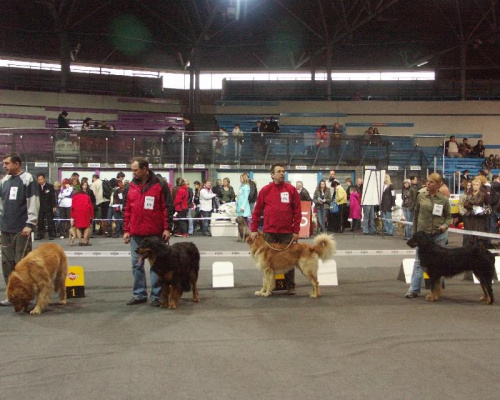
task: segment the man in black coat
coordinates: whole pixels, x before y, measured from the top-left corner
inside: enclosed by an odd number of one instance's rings
[[[44,173],[37,174],[37,180],[39,187],[39,192],[40,206],[38,220],[38,227],[36,240],[40,240],[44,238],[45,230],[45,220],[47,221],[50,240],[54,240],[55,234],[54,213],[56,210],[57,205],[55,200],[56,198],[53,185],[47,182]]]

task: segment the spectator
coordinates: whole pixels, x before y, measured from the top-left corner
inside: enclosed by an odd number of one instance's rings
[[[328,224],[327,224],[329,232],[330,231],[332,231],[334,226],[334,221],[335,215],[334,217],[335,212],[332,212],[332,207],[334,207],[335,199],[335,194],[336,196],[334,182],[339,182],[335,179],[336,174],[334,170],[330,170],[328,180],[325,182],[327,187],[330,189],[331,195],[332,200],[330,204],[330,209],[327,215]]]
[[[269,132],[268,128],[268,124],[267,119],[266,117],[263,117],[261,121],[261,130],[264,132]]]
[[[179,232],[174,234],[174,236],[188,238],[188,223],[186,219],[189,206],[188,202],[189,198],[189,194],[187,188],[185,180],[181,179],[179,183],[179,187],[176,193],[176,196],[174,202],[174,209],[179,219]]]
[[[471,153],[471,157],[478,158],[484,158],[485,156],[485,150],[486,150],[483,144],[483,140],[478,140],[478,143],[474,146],[472,151]]]
[[[86,191],[81,190],[75,191],[72,199],[71,212],[71,226],[75,227],[80,246],[92,246],[89,242],[90,236],[90,228],[92,221],[94,218],[94,209],[90,197]],[[84,186],[88,186],[88,182],[86,182]],[[82,230],[83,232],[83,239],[82,236]]]
[[[463,159],[469,157],[471,152],[472,152],[472,148],[470,144],[469,145],[468,140],[467,138],[463,138],[462,142],[459,146],[459,152]]]
[[[448,199],[439,193],[439,188],[443,182],[441,176],[435,172],[429,175],[427,182],[427,189],[420,192],[418,196],[414,211],[414,217],[412,233],[423,231],[431,235],[435,243],[443,247],[446,245],[448,237],[447,230],[452,221],[450,210],[450,204]],[[406,298],[413,298],[418,297],[421,289],[421,284],[423,273],[418,256],[418,250],[417,248],[413,269],[410,288],[405,295]]]
[[[122,171],[118,172],[116,177],[118,186],[120,189],[124,189],[124,181],[125,175]]]
[[[58,206],[58,197],[60,193],[61,188],[61,184],[59,181],[55,181],[53,185],[54,189],[54,204],[56,204],[56,210],[54,211],[55,227],[56,235],[59,235],[60,227],[60,222],[59,220],[60,216]]]
[[[185,179],[186,186],[188,191],[188,210],[187,214],[188,222],[188,235],[193,235],[194,231],[194,221],[193,221],[195,205],[194,204],[194,197],[195,193],[193,189],[190,187],[190,183],[188,179]]]
[[[62,183],[62,187],[59,194],[58,199],[58,203],[60,219],[60,227],[61,239],[68,237],[69,231],[70,221],[71,215],[70,215],[72,203],[72,198],[74,189],[70,184],[69,179],[63,179]]]
[[[257,155],[263,152],[265,145],[266,140],[264,134],[264,132],[261,127],[261,121],[256,121],[256,126],[252,128],[252,141],[254,148],[254,152]]]
[[[490,170],[495,168],[496,167],[496,163],[495,158],[493,154],[490,154],[488,158],[485,159],[484,164],[484,168]]]
[[[349,217],[352,221],[351,231],[355,232],[360,230],[361,222],[361,196],[356,187],[351,185],[349,188],[350,194],[349,213]]]
[[[317,129],[316,134],[316,147],[321,148],[326,148],[328,145],[328,136],[329,136],[326,125],[322,125],[321,127]]]
[[[88,117],[84,119],[81,129],[81,131],[86,132],[90,131],[91,127],[90,122],[91,124],[91,118],[88,118]]]
[[[67,111],[62,111],[59,115],[57,120],[59,129],[70,129],[70,127],[69,122],[67,118],[68,114]]]
[[[272,182],[261,189],[252,215],[251,232],[251,237],[256,238],[260,220],[264,211],[264,238],[267,243],[283,243],[288,244],[292,242],[297,242],[299,238],[301,215],[300,197],[295,187],[284,182],[285,178],[285,169],[283,164],[278,163],[272,166],[271,171]],[[294,269],[285,274],[285,285],[287,290],[287,294],[295,294]]]
[[[37,223],[37,219],[39,212],[39,200],[37,187],[32,175],[22,169],[22,161],[19,155],[15,153],[11,153],[3,156],[3,166],[6,173],[0,183],[0,218],[2,269],[5,282],[7,284],[9,276],[14,270],[16,265],[26,254],[30,252],[32,247],[31,240],[31,233]],[[11,304],[8,299],[0,302],[0,306],[10,306]]]
[[[107,230],[107,225],[108,221],[106,221],[108,214],[110,199],[105,196],[103,186],[103,182],[97,173],[92,176],[92,183],[90,186],[90,188],[94,193],[96,199],[97,211],[96,219],[100,219],[100,231],[103,235]]]
[[[37,175],[38,188],[40,203],[39,213],[38,217],[37,240],[43,239],[45,234],[45,221],[47,222],[49,239],[54,241],[55,233],[54,214],[57,208],[57,205],[53,185],[47,182],[43,173]]]
[[[274,116],[272,116],[271,115],[270,120],[267,126],[267,131],[273,133],[280,133],[280,128],[278,122],[276,121]]]
[[[470,171],[468,170],[464,170],[462,177],[461,175],[461,180],[471,180],[472,178],[470,176]]]
[[[373,128],[373,134],[371,140],[371,144],[375,146],[380,146],[381,144],[382,143],[380,134],[378,128]]]
[[[347,205],[347,194],[338,181],[334,179],[333,185],[335,192],[335,201],[338,206],[338,212],[334,213],[333,222],[334,226],[333,227],[334,232],[344,233],[345,223],[347,219],[346,217]]]
[[[248,218],[252,215],[249,199],[250,190],[249,179],[248,175],[245,173],[240,174],[240,183],[241,183],[238,194],[237,198],[236,207],[236,216],[242,216],[248,224]]]
[[[96,199],[94,193],[90,188],[88,181],[88,178],[82,178],[81,188],[82,192],[86,193],[90,198],[92,206],[93,206],[93,213],[95,219],[96,212],[97,208],[96,203]],[[90,237],[94,238],[93,233],[93,228],[95,225],[95,220],[94,220],[89,231]]]
[[[234,190],[232,186],[230,186],[230,179],[227,177],[225,177],[222,182],[222,187],[218,188],[218,190],[217,195],[219,199],[221,204],[223,204],[236,201],[235,200],[235,194]]]
[[[244,134],[242,130],[241,132],[240,125],[236,123],[232,132],[234,147],[235,159],[239,159],[241,156],[241,147],[244,140]]]
[[[487,201],[486,203],[485,192],[481,188],[481,180],[476,178],[472,182],[472,186],[471,190],[467,195],[463,204],[465,211],[464,220],[464,224],[467,230],[485,232],[487,219],[486,209]],[[466,241],[465,245],[478,244],[484,240],[480,236],[466,235]]]
[[[386,173],[384,180],[384,189],[382,194],[382,198],[381,202],[380,209],[382,213],[383,223],[384,230],[387,235],[392,236],[394,235],[394,225],[392,219],[392,212],[395,206],[395,191],[393,187],[391,182],[390,175]]]
[[[213,203],[213,199],[217,196],[211,189],[211,181],[207,180],[204,185],[200,192],[200,210],[202,219],[202,235],[207,236],[211,236],[209,228],[211,214],[215,209]]]
[[[371,144],[372,143],[373,135],[374,128],[371,125],[364,133],[363,137],[363,141],[367,144]]]
[[[356,183],[356,187],[358,191],[360,194],[361,195],[362,195],[363,189],[363,179],[361,178],[357,178]]]
[[[341,140],[343,131],[342,133],[341,127],[339,123],[335,123],[332,128],[332,129],[329,140],[329,157],[333,159],[334,156],[336,160],[339,160],[340,156]]]
[[[218,132],[214,132],[213,139],[213,153],[216,154],[223,155],[224,157],[227,156],[227,148],[229,141],[228,137],[230,136],[228,134],[225,128],[220,128]]]
[[[144,266],[144,260],[140,258],[136,251],[143,239],[149,237],[162,237],[165,241],[169,241],[173,218],[173,204],[169,188],[165,181],[159,178],[150,168],[147,159],[141,157],[132,159],[131,168],[133,175],[133,180],[126,186],[123,196],[124,232],[123,237],[125,245],[130,243],[130,248],[132,263],[132,270],[134,278],[133,289],[133,297],[126,305],[134,305],[147,302],[147,290]],[[154,271],[150,271],[151,285],[151,306],[160,306],[161,286],[158,276]]]
[[[322,179],[319,183],[314,193],[313,197],[313,201],[316,207],[318,223],[320,224],[321,232],[324,233],[326,232],[325,221],[332,199],[330,189],[326,186],[326,182]]]
[[[452,135],[449,140],[445,142],[445,154],[447,157],[454,158],[461,158],[462,156],[459,152],[458,144],[456,141],[456,137]]]
[[[114,193],[115,191],[118,187],[118,180],[115,178],[111,178],[108,183],[109,187],[111,190],[110,201],[108,207],[106,218],[107,226],[105,235],[109,237],[111,236],[115,236],[113,232],[113,225],[114,203]],[[115,230],[116,228],[116,221],[115,223]]]
[[[312,200],[308,191],[303,186],[303,182],[301,181],[297,181],[296,184],[296,188],[299,193],[300,199],[302,201],[307,201],[311,202]]]
[[[199,218],[201,216],[200,207],[200,199],[201,183],[198,181],[194,181],[194,186],[193,205],[194,203],[193,210],[193,216],[195,219],[192,225],[194,225],[192,230],[193,234],[196,230],[196,225],[199,224],[201,230],[202,224],[195,218]]]
[[[411,179],[405,179],[403,183],[402,196],[402,207],[404,219],[407,223],[411,223],[413,220],[413,211],[415,203],[412,194]],[[411,237],[411,224],[405,224],[405,240],[409,240]]]

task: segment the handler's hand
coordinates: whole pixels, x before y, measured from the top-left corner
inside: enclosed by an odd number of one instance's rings
[[[21,230],[21,235],[27,237],[29,237],[32,231],[32,229],[28,227],[24,227],[22,231]]]
[[[130,233],[126,232],[123,235],[123,240],[125,244],[131,243],[130,242]]]
[[[443,225],[439,227],[439,231],[442,233],[444,233],[447,229],[448,228],[444,225]]]
[[[166,230],[164,231],[163,232],[162,236],[165,242],[168,243],[170,239],[171,235],[170,236],[170,231]]]
[[[293,233],[293,241],[294,243],[298,242],[299,238],[299,234],[297,233]]]

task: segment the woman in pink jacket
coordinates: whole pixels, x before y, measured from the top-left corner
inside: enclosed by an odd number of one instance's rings
[[[352,186],[350,188],[350,197],[349,212],[349,216],[352,220],[351,230],[354,232],[360,229],[361,211],[361,197],[356,187]]]

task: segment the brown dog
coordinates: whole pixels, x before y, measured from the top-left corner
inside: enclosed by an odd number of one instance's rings
[[[33,315],[41,313],[49,303],[52,287],[54,287],[54,292],[59,292],[60,296],[60,304],[66,304],[66,291],[65,284],[68,268],[67,259],[63,249],[60,245],[52,243],[41,244],[37,249],[32,251],[16,265],[15,269],[9,276],[7,287],[7,298],[13,305],[16,312],[23,310],[27,312],[31,300],[37,296],[37,300],[35,308],[29,313]]]
[[[72,226],[69,231],[68,236],[68,245],[70,246],[74,246],[75,239],[77,238],[77,228],[74,226]]]
[[[247,222],[244,217],[240,216],[236,217],[236,222],[238,227],[238,231],[239,237],[237,241],[240,242],[245,242],[247,237],[249,236],[251,232],[248,226]]]
[[[336,243],[328,234],[322,234],[315,237],[313,246],[302,243],[295,243],[290,245],[280,244],[270,244],[265,241],[263,236],[259,234],[254,240],[249,236],[246,241],[250,246],[250,252],[252,257],[263,274],[263,285],[260,291],[255,292],[256,295],[267,297],[271,295],[275,287],[275,273],[284,273],[296,267],[298,267],[305,277],[309,279],[313,287],[313,292],[310,293],[310,297],[315,298],[320,297],[320,291],[317,277],[318,265],[318,260],[326,261],[333,258],[336,248]]]

